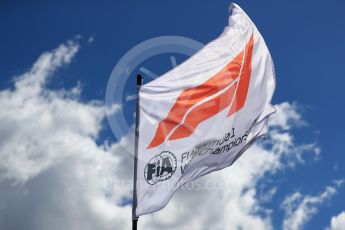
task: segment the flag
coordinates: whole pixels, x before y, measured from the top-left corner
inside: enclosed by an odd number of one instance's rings
[[[253,23],[243,10],[237,4],[232,4],[228,24],[222,34],[186,61],[160,77],[142,86],[139,91],[139,113],[137,159],[136,170],[134,215],[138,216],[162,209],[168,202],[178,188],[184,184],[204,175],[232,165],[255,140],[267,133],[267,122],[269,117],[275,111],[271,101],[275,87],[274,66],[268,49],[263,38]]]

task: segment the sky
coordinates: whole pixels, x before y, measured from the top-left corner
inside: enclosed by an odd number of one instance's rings
[[[129,132],[119,138],[114,135],[105,115],[105,98],[108,81],[115,66],[127,52],[140,43],[152,38],[163,36],[181,36],[205,44],[217,37],[227,24],[229,1],[169,1],[130,1],[49,1],[1,1],[0,6],[0,108],[0,229],[130,229],[132,158],[126,151],[133,149],[133,133]],[[236,1],[252,19],[265,39],[275,63],[277,86],[273,100],[277,112],[270,124],[271,131],[268,139],[255,145],[231,167],[204,177],[197,181],[202,184],[212,181],[221,184],[217,188],[202,190],[184,188],[175,195],[167,207],[159,212],[142,217],[139,222],[139,229],[303,229],[345,229],[345,168],[342,144],[344,139],[345,85],[343,64],[345,59],[345,2],[340,0],[322,1]],[[145,61],[141,65],[159,75],[171,68],[170,54],[163,54]],[[129,126],[133,125],[134,101],[126,101],[120,106]],[[136,69],[122,91],[127,95],[134,95]],[[174,53],[178,65],[189,56]],[[144,74],[145,83],[151,79]]]

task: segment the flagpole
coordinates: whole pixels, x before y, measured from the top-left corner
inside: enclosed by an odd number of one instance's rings
[[[135,210],[137,206],[137,191],[136,193],[137,186],[136,184],[137,180],[137,170],[138,152],[138,148],[139,128],[139,122],[140,118],[139,107],[139,91],[143,83],[143,79],[141,75],[139,74],[138,73],[136,80],[136,92],[137,96],[136,103],[136,114],[135,133],[135,147],[134,166],[134,171],[133,190],[133,197],[132,216],[132,230],[137,230],[137,224],[139,217],[135,215]]]

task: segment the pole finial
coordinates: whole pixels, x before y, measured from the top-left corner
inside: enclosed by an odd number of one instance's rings
[[[140,87],[143,83],[143,78],[140,73],[139,75],[138,73],[137,78],[137,85],[140,85]]]

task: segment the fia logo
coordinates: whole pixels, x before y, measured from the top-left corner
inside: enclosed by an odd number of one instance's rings
[[[168,151],[163,151],[163,152],[157,155],[150,160],[146,166],[144,172],[145,178],[148,184],[153,185],[160,181],[163,181],[169,179],[173,174],[176,170],[177,166],[177,162],[176,158],[174,154]]]

